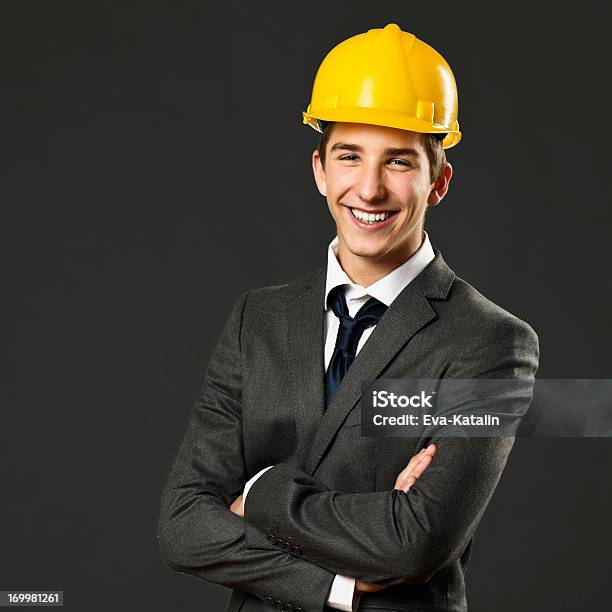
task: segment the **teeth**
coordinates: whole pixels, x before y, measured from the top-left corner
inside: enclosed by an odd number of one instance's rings
[[[351,208],[351,211],[354,216],[363,222],[371,224],[382,221],[384,221],[390,216],[390,212],[376,213],[365,213],[359,210]]]

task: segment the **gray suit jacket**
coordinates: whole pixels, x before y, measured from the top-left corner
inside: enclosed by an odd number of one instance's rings
[[[318,612],[326,608],[325,601],[336,573],[388,584],[387,589],[363,595],[359,610],[466,611],[464,575],[474,532],[497,484],[513,443],[513,438],[434,438],[439,448],[432,464],[407,494],[391,488],[412,455],[432,439],[360,437],[359,400],[363,383],[379,378],[521,378],[532,385],[538,365],[538,339],[532,327],[489,301],[452,272],[436,249],[435,259],[396,297],[351,366],[328,408],[324,411],[324,310],[325,267],[293,283],[249,291],[236,302],[209,365],[203,388],[162,497],[159,538],[163,560],[171,568],[234,589],[226,611],[256,612],[275,608],[298,612]],[[245,482],[261,468],[274,464],[250,489],[242,519],[227,508],[242,492]]]

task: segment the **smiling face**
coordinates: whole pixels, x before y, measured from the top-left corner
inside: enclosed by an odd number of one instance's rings
[[[327,199],[329,209],[335,221],[339,240],[338,257],[346,273],[356,282],[361,282],[355,278],[361,276],[373,282],[394,269],[414,254],[422,243],[424,218],[427,207],[438,204],[446,193],[453,169],[447,162],[441,177],[432,183],[423,134],[392,128],[362,124],[334,123],[327,143],[324,168],[317,150],[313,152],[313,168],[318,189]]]

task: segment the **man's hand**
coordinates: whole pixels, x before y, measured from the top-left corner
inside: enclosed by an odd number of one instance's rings
[[[233,501],[229,508],[230,510],[231,511],[241,517],[244,517],[243,510],[243,495],[241,494],[240,496]]]
[[[381,585],[374,583],[370,583],[359,581],[355,581],[355,590],[358,592],[376,592],[386,588],[386,585]]]
[[[412,457],[406,468],[399,473],[395,482],[394,489],[398,489],[407,492],[410,488],[423,473],[431,463],[437,449],[436,445],[432,443],[427,448],[423,449],[418,453]]]

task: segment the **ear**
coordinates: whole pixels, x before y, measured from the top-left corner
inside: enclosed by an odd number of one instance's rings
[[[319,149],[314,149],[312,156],[312,166],[315,180],[317,187],[322,196],[327,196],[326,179],[325,173],[318,150]]]
[[[428,197],[427,201],[430,206],[434,206],[440,203],[448,190],[450,181],[453,174],[453,170],[450,163],[446,162],[442,172],[441,176],[437,178]]]

